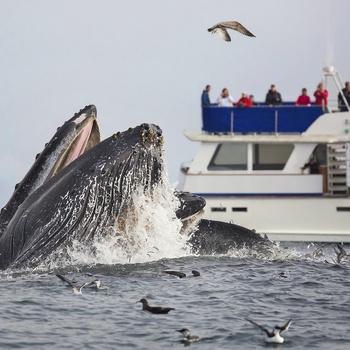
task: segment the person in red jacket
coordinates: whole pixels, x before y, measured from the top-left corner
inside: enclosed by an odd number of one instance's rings
[[[250,98],[249,98],[247,93],[245,92],[243,92],[241,97],[236,104],[239,107],[250,107],[252,106],[252,102]]]
[[[324,89],[323,90],[323,86],[322,82],[320,83],[319,83],[315,92],[314,93],[314,97],[316,98],[315,103],[316,105],[321,106],[327,106],[328,91]]]
[[[303,87],[301,95],[298,98],[296,102],[296,106],[309,106],[311,105],[311,101],[309,96],[307,94],[307,89]]]

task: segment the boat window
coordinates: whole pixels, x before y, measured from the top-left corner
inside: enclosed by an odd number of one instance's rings
[[[225,143],[223,144],[219,144],[208,166],[208,170],[247,170],[247,144],[231,143]]]
[[[253,144],[253,170],[282,170],[287,162],[291,153],[292,153],[294,146],[293,144],[267,144]]]

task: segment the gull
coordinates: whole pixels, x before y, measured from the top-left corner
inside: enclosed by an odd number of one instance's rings
[[[227,29],[231,29],[237,31],[242,34],[247,35],[245,36],[256,37],[242,25],[238,22],[234,21],[229,21],[227,22],[220,22],[209,28],[208,29],[209,32],[212,32],[212,34],[216,33],[224,40],[228,42],[232,41],[231,40],[230,36],[227,31]]]
[[[336,261],[333,260],[335,259],[332,259],[335,263],[340,264],[344,264],[348,262],[350,255],[346,253],[346,252],[340,244],[338,244],[334,247],[333,248],[337,256]],[[338,249],[335,248],[337,247]]]
[[[285,325],[281,326],[275,326],[273,330],[271,331],[264,327],[247,318],[245,319],[258,327],[263,331],[266,333],[265,341],[271,343],[283,343],[284,339],[281,335],[282,331],[287,331],[292,321],[292,319],[288,320]]]
[[[56,274],[56,276],[66,283],[68,283],[73,290],[74,294],[79,295],[83,294],[82,293],[82,289],[85,287],[88,287],[93,285],[98,289],[100,288],[101,284],[100,280],[97,279],[89,282],[84,283],[82,286],[76,286],[72,280],[70,280],[64,276],[59,274]]]
[[[191,335],[188,329],[186,328],[181,329],[176,331],[179,332],[183,334],[184,338],[183,340],[186,342],[190,342],[197,341],[200,339],[199,337],[195,335]]]
[[[174,310],[176,309],[172,308],[156,307],[151,307],[148,303],[148,301],[144,298],[143,298],[138,302],[141,302],[143,306],[142,310],[145,310],[155,314],[167,314],[169,311]]]

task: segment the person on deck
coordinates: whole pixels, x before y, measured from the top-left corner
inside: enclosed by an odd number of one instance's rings
[[[328,96],[328,92],[327,90],[323,88],[323,84],[322,82],[318,84],[317,87],[316,91],[314,93],[315,100],[315,104],[318,106],[327,106],[328,102],[327,100]]]
[[[342,92],[349,106],[350,106],[350,82],[346,82],[345,84],[345,88],[342,89]],[[339,91],[338,98],[338,105],[340,109],[340,111],[348,111],[348,109],[344,101],[344,99],[341,93]]]
[[[250,107],[252,106],[252,102],[250,98],[249,98],[247,93],[245,92],[243,92],[241,97],[236,104],[237,107]]]
[[[251,94],[249,97],[249,98],[251,101],[252,106],[258,106],[259,105],[258,102],[255,101],[254,97],[255,96]]]
[[[233,107],[234,101],[234,99],[229,94],[229,92],[227,88],[224,88],[221,94],[217,100],[217,103],[219,107]]]
[[[296,106],[309,106],[311,105],[311,101],[309,96],[307,94],[307,89],[305,88],[303,88],[301,94],[298,98],[296,102]]]
[[[276,86],[272,84],[270,89],[267,94],[266,97],[265,103],[270,107],[280,105],[282,102],[282,98],[280,93],[276,91]]]
[[[211,89],[211,86],[209,85],[207,85],[203,91],[201,97],[201,103],[202,107],[206,106],[210,106],[210,100],[209,93]]]

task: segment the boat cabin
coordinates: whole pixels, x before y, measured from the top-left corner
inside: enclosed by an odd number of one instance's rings
[[[270,107],[263,105],[247,108],[210,106],[202,108],[203,125],[202,130],[197,132],[185,131],[185,135],[191,140],[202,142],[200,147],[190,166],[184,165],[181,169],[183,175],[180,184],[182,190],[194,192],[205,197],[221,195],[232,196],[303,196],[348,195],[350,184],[350,152],[349,148],[350,136],[350,112],[324,113],[321,106],[300,107],[290,102],[278,106]],[[319,164],[319,174],[309,174],[301,168],[315,156]]]

